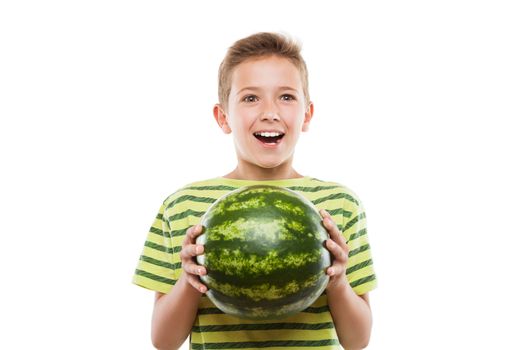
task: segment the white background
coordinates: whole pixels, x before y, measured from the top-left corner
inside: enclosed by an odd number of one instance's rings
[[[236,162],[231,136],[224,135],[213,121],[217,70],[229,44],[257,31],[283,31],[303,41],[303,54],[310,71],[311,95],[316,108],[310,132],[303,134],[296,150],[295,167],[302,174],[343,183],[358,193],[367,209],[370,239],[380,288],[370,293],[375,325],[369,349],[523,349],[524,315],[523,249],[525,196],[524,172],[525,14],[519,1],[326,1],[229,1],[225,2],[107,1],[3,1],[0,6],[0,56],[1,248],[0,349],[148,349],[153,293],[130,284],[148,229],[165,197],[190,181],[222,175],[232,170]]]

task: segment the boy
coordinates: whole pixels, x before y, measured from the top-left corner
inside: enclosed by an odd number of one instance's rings
[[[371,328],[371,313],[368,292],[377,286],[366,231],[365,215],[362,206],[354,193],[342,185],[301,175],[292,167],[294,149],[301,132],[307,131],[314,109],[309,99],[307,69],[300,53],[300,47],[284,36],[271,33],[258,33],[238,41],[229,49],[219,69],[219,104],[214,105],[215,120],[224,133],[233,135],[238,161],[237,167],[227,175],[186,185],[164,201],[150,231],[133,280],[136,284],[156,291],[152,325],[152,342],[157,349],[177,349],[191,332],[191,349],[269,348],[274,349],[338,349],[340,345],[347,349],[361,349],[367,346]],[[204,253],[204,247],[195,243],[196,237],[203,231],[198,220],[217,198],[239,187],[261,183],[286,187],[299,192],[315,204],[323,217],[323,223],[330,235],[325,245],[333,256],[333,265],[326,270],[330,280],[326,290],[311,307],[289,318],[269,321],[252,321],[237,318],[223,313],[214,306],[204,293],[207,289],[197,276],[206,274],[206,268],[195,264],[195,256]]]

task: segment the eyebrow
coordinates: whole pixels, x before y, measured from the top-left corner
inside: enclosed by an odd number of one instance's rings
[[[258,91],[262,89],[258,87],[247,86],[249,87],[245,87],[239,90],[236,94],[237,95],[241,94],[244,90],[251,90]],[[278,87],[278,90],[291,90],[297,92],[298,90],[294,88],[287,86],[282,86]]]

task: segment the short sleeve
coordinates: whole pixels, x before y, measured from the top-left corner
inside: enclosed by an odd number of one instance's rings
[[[132,281],[135,284],[148,289],[164,293],[168,293],[175,283],[177,278],[180,273],[180,262],[175,262],[175,255],[180,248],[174,248],[171,240],[169,222],[166,216],[166,208],[165,203],[163,203],[149,231],[140,257]],[[178,254],[176,254],[178,260]]]
[[[347,279],[354,291],[359,295],[365,294],[377,287],[377,282],[372,257],[371,249],[367,233],[366,214],[361,201],[351,190],[345,195],[344,202],[344,212],[348,214],[343,221],[343,227],[342,231],[347,243],[349,250],[348,262],[346,271]]]

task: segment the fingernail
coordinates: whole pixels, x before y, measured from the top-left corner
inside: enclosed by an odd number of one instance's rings
[[[200,288],[201,293],[205,293],[206,291],[206,287],[203,286],[201,287]]]
[[[196,250],[196,252],[197,254],[201,254],[203,251],[203,246],[199,245],[198,245],[195,250]]]

